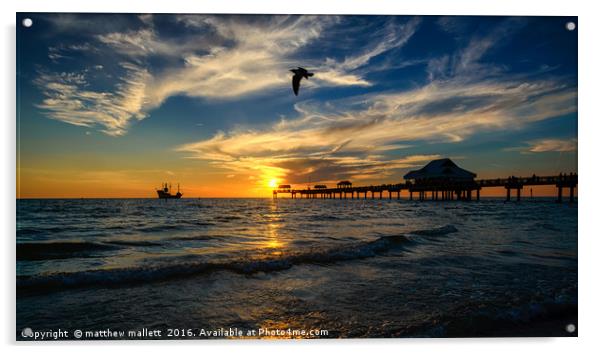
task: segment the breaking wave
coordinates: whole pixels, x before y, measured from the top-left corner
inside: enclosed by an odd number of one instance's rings
[[[225,261],[192,260],[185,256],[172,258],[171,262],[154,265],[109,269],[100,269],[66,273],[53,273],[29,276],[18,276],[17,281],[17,289],[21,291],[30,292],[59,289],[67,287],[104,286],[166,280],[192,276],[215,271],[230,271],[243,274],[278,271],[289,269],[295,265],[308,264],[322,264],[343,261],[347,261],[373,257],[399,247],[413,243],[412,239],[405,235],[391,235],[380,237],[371,241],[359,242],[323,249],[314,248],[306,251],[284,253],[277,256],[260,254],[234,257]],[[97,243],[65,243],[48,243],[28,244],[30,255],[53,254],[45,247],[49,247],[59,255],[61,251],[66,252],[63,247],[70,248],[70,253],[103,250],[113,245]],[[455,227],[449,225],[439,229],[413,231],[411,234],[441,235],[458,231]],[[21,249],[22,256],[25,251]]]
[[[110,269],[105,269],[65,273],[54,273],[36,276],[21,276],[17,278],[17,289],[24,291],[50,290],[71,287],[125,284],[152,281],[166,280],[196,275],[214,271],[224,270],[244,274],[285,270],[300,264],[311,264],[328,263],[373,257],[380,253],[385,252],[396,246],[410,241],[406,236],[399,235],[397,236],[383,236],[373,241],[323,250],[313,250],[305,252],[293,253],[275,257],[271,256],[239,257],[225,262],[187,261],[150,266]]]

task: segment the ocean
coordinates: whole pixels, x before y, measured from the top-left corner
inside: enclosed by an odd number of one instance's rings
[[[16,299],[17,340],[22,340],[25,327],[34,332],[66,331],[70,340],[79,329],[87,339],[195,339],[240,337],[247,338],[468,337],[479,336],[572,336],[578,333],[566,329],[569,324],[577,325],[577,204],[556,204],[553,199],[537,198],[508,203],[496,198],[484,198],[479,202],[446,201],[277,199],[193,199],[165,200],[151,199],[17,200]]]

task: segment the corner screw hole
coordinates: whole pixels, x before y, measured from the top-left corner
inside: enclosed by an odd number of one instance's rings
[[[573,324],[571,323],[566,326],[566,331],[569,333],[574,333],[576,329],[576,326]]]
[[[567,22],[565,26],[568,31],[572,31],[576,29],[576,24],[574,22],[570,21],[571,22]]]

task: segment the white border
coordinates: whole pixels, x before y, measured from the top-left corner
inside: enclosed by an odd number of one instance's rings
[[[391,0],[304,0],[296,2],[252,0],[193,1],[189,0],[145,1],[102,0],[93,2],[60,0],[21,0],[13,4],[1,3],[3,51],[0,59],[2,63],[2,108],[5,113],[2,119],[2,151],[0,162],[3,168],[0,185],[5,187],[0,212],[4,232],[0,235],[4,245],[2,288],[0,292],[3,317],[0,321],[2,344],[8,352],[47,353],[79,353],[83,351],[100,354],[113,349],[125,350],[129,348],[147,353],[163,353],[167,346],[175,345],[176,350],[190,352],[222,351],[231,352],[283,352],[292,353],[312,351],[324,352],[339,349],[351,352],[363,353],[370,349],[388,352],[429,353],[435,351],[458,353],[507,353],[513,351],[539,351],[543,353],[566,353],[577,350],[590,352],[598,347],[596,339],[599,326],[601,296],[598,271],[602,254],[600,228],[596,211],[602,196],[596,176],[602,176],[599,154],[602,150],[600,143],[602,113],[599,107],[601,88],[600,12],[593,1],[536,1],[518,0],[490,1],[446,0],[397,1]],[[467,15],[562,15],[579,16],[578,30],[579,38],[579,174],[580,180],[579,215],[579,338],[539,339],[414,339],[392,340],[347,340],[254,342],[244,341],[121,343],[98,343],[83,345],[79,343],[51,343],[47,345],[23,345],[14,343],[15,323],[14,291],[15,171],[15,14],[17,12],[74,12],[237,13],[400,14]]]
[[[430,0],[413,2],[389,0],[372,0],[368,1],[352,0],[305,0],[292,3],[282,1],[256,0],[250,1],[244,0],[200,1],[184,1],[180,0],[160,2],[123,1],[115,0],[88,2],[79,2],[64,0],[45,1],[41,0],[24,0],[15,5],[16,11],[49,12],[116,12],[191,13],[257,13],[310,14],[401,14],[410,15],[415,14],[482,15],[553,15],[570,16],[577,15],[577,10],[582,7],[574,1],[560,1],[554,0],[546,1],[545,5],[536,1],[516,0],[506,0],[502,2],[489,3],[466,0]]]

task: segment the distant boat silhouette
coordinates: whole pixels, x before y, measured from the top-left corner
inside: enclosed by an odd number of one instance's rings
[[[294,94],[297,96],[299,91],[301,79],[303,78],[308,79],[315,74],[309,72],[305,69],[301,67],[296,68],[298,69],[291,69],[290,71],[294,73],[293,77],[292,78],[292,85]]]
[[[158,195],[159,199],[179,199],[184,195],[180,192],[179,183],[178,185],[178,189],[176,194],[171,194],[171,184],[169,184],[169,188],[167,183],[164,183],[161,189],[156,190]]]

